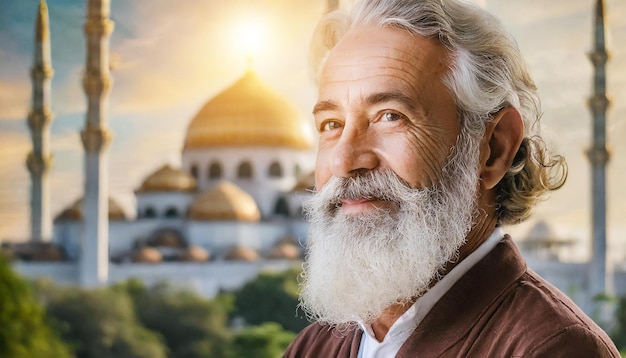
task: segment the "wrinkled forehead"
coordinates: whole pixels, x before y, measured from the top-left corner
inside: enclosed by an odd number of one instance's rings
[[[330,81],[347,81],[357,78],[387,74],[399,76],[420,77],[429,77],[433,76],[441,78],[448,72],[450,65],[450,53],[437,39],[412,34],[405,30],[391,27],[382,27],[362,26],[351,29],[345,35],[329,53],[323,65],[319,80],[320,85]]]

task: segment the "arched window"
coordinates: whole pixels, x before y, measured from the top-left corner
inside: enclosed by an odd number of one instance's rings
[[[169,207],[165,212],[165,217],[170,218],[175,218],[179,217],[178,209],[174,207]]]
[[[148,218],[155,218],[156,216],[156,210],[154,208],[150,207],[147,207],[145,211],[145,217]]]
[[[287,201],[284,197],[280,197],[276,202],[274,210],[274,214],[277,215],[288,217],[290,215],[289,210],[289,206]]]
[[[252,166],[248,161],[244,162],[239,165],[237,173],[238,173],[238,178],[252,178]]]
[[[192,176],[196,179],[198,179],[198,169],[197,165],[193,164],[190,169],[190,172]]]
[[[208,174],[209,179],[218,179],[222,177],[222,168],[220,163],[218,162],[214,162],[210,164]]]
[[[269,170],[269,176],[272,177],[282,177],[283,173],[282,174],[282,169],[281,165],[277,162],[274,162],[270,165]]]

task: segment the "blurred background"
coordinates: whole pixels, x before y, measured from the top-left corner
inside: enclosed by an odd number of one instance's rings
[[[111,253],[110,289],[84,290],[63,286],[79,279],[75,262],[79,253],[77,227],[81,214],[79,201],[84,191],[84,151],[79,132],[85,127],[87,100],[82,84],[86,60],[86,41],[83,29],[87,12],[87,1],[47,0],[51,65],[55,72],[50,81],[50,153],[55,157],[47,175],[50,187],[49,210],[54,222],[52,245],[27,245],[32,239],[29,204],[31,185],[26,159],[33,146],[27,123],[32,99],[30,69],[35,66],[35,30],[40,4],[38,0],[0,0],[0,239],[15,271],[36,280],[32,305],[46,303],[52,333],[42,333],[42,341],[52,342],[55,333],[71,348],[48,347],[86,357],[98,356],[94,352],[128,349],[121,356],[264,356],[235,350],[256,343],[270,356],[278,356],[291,336],[306,324],[301,312],[296,313],[297,291],[295,280],[306,228],[298,214],[299,202],[290,198],[310,187],[314,144],[311,109],[317,95],[307,65],[308,43],[317,20],[328,9],[350,1],[258,0],[205,1],[187,0],[111,0],[109,17],[116,23],[110,39],[108,68],[114,81],[108,99],[106,121],[114,137],[107,152],[109,193],[119,217],[111,217],[110,243],[118,250]],[[542,134],[553,149],[567,157],[570,175],[564,187],[538,206],[529,222],[507,229],[523,249],[530,265],[585,307],[588,265],[591,255],[591,168],[585,152],[591,145],[592,116],[586,101],[592,95],[594,69],[587,55],[593,48],[595,0],[526,0],[479,0],[475,1],[498,17],[517,40],[538,86],[543,103]],[[607,43],[610,56],[607,66],[607,91],[612,103],[607,113],[607,141],[611,156],[607,168],[607,250],[618,294],[626,289],[623,266],[626,259],[626,150],[626,87],[626,2],[605,0]],[[271,113],[296,117],[301,126],[289,129],[288,137],[299,143],[255,154],[246,152],[234,133],[245,124],[233,125],[224,118],[200,111],[233,87],[238,94],[226,101],[257,104],[252,110],[264,109],[264,98],[272,101]],[[254,164],[271,166],[274,154],[281,169],[280,179],[255,180],[242,179],[240,170],[230,181],[241,191],[219,191],[207,200],[180,192],[215,189],[213,179],[231,179],[227,175],[211,177],[208,161],[193,169],[202,153],[220,159],[225,172],[229,164],[247,156]],[[252,198],[256,205],[257,220],[238,220],[236,225],[222,224],[211,204],[216,197]],[[98,302],[115,302],[102,317],[120,317],[116,323],[135,333],[106,336],[106,323],[97,328],[76,328],[84,314],[96,322]],[[201,218],[186,226],[182,209],[169,217],[159,217],[159,202],[164,200],[162,179],[167,190],[177,192],[174,202],[196,207]],[[193,144],[193,122],[202,130],[215,131],[220,128],[229,133],[228,151],[215,150],[217,139],[205,146]],[[266,297],[270,305],[248,311],[268,313],[259,319],[245,309],[248,298]],[[94,332],[106,342],[89,352],[90,338],[77,336],[78,332]],[[173,328],[169,325],[193,321],[194,316],[212,324]],[[286,311],[287,319],[275,319],[281,326],[257,326]],[[229,215],[249,214],[246,208],[230,206]],[[224,115],[230,104],[222,104],[208,108]],[[196,341],[177,341],[175,335],[189,328],[182,336]],[[613,321],[614,337],[619,337],[621,327]],[[144,339],[154,350],[137,348]],[[245,97],[245,89],[264,96]],[[246,285],[257,284],[256,291],[244,291]],[[270,141],[261,141],[256,144],[265,149]],[[125,342],[121,337],[136,337],[137,341]],[[80,312],[68,312],[71,307],[82,307]],[[197,350],[185,353],[179,346]]]

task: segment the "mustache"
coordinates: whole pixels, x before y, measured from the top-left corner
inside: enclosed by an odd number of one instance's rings
[[[332,210],[341,207],[341,200],[358,200],[362,199],[386,201],[400,204],[410,198],[417,195],[422,196],[433,192],[434,188],[417,189],[411,188],[409,184],[394,172],[390,170],[384,171],[372,171],[362,172],[352,177],[343,178],[341,177],[331,177],[327,183],[315,193],[315,197],[321,201],[326,208]]]

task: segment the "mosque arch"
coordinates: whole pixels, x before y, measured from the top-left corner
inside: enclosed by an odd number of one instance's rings
[[[279,162],[275,161],[273,162],[272,162],[269,168],[269,175],[270,177],[279,178],[283,176],[283,172],[282,167]]]
[[[215,161],[211,163],[209,167],[208,174],[209,179],[218,179],[222,177],[222,167],[220,163],[216,161]]]
[[[198,166],[196,164],[192,164],[190,170],[190,174],[196,179],[198,179],[199,173]]]
[[[157,216],[157,212],[156,211],[153,207],[150,206],[145,209],[145,214],[143,215],[147,218],[154,218]]]
[[[179,213],[178,209],[175,207],[168,207],[165,212],[164,216],[167,218],[177,218],[180,216]]]
[[[243,179],[248,179],[252,178],[253,174],[252,166],[250,162],[248,161],[243,161],[238,167],[237,174],[238,178]]]
[[[277,200],[274,207],[274,214],[278,216],[290,217],[289,205],[286,199],[287,198],[280,196]]]

